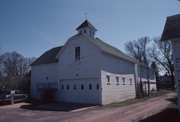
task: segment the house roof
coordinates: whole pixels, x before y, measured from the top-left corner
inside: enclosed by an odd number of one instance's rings
[[[98,30],[87,20],[85,20],[80,26],[75,29],[78,30],[82,28],[88,27],[95,30],[96,31]]]
[[[177,38],[179,38],[180,36],[180,14],[178,14],[176,15],[167,17],[167,19],[165,25],[164,30],[162,34],[161,39],[163,41],[172,39]]]
[[[46,64],[58,62],[57,58],[56,60],[55,58],[58,53],[62,48],[64,46],[58,46],[60,47],[56,47],[51,49],[47,51],[34,61],[31,65],[31,66],[43,64]]]

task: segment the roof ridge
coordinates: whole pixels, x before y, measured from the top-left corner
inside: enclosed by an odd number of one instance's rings
[[[123,53],[124,54],[122,51],[115,47],[107,43],[96,37],[95,39],[97,39],[106,45],[111,47]],[[126,54],[125,53],[125,55],[126,55]]]

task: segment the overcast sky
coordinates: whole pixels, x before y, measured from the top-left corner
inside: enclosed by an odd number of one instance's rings
[[[47,50],[54,47],[62,45],[66,42],[68,38],[76,34],[76,27],[80,25],[85,19],[85,13],[87,13],[88,19],[98,30],[95,36],[101,39],[107,43],[112,45],[124,51],[124,43],[130,40],[134,40],[144,36],[148,36],[151,38],[158,36],[161,36],[164,27],[165,21],[167,16],[169,16],[180,13],[180,2],[177,0],[0,0],[0,53],[16,51],[26,57],[38,57]]]

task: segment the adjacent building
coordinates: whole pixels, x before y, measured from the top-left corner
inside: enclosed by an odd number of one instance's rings
[[[180,14],[178,14],[176,15],[167,17],[166,23],[164,29],[161,39],[163,41],[171,41],[173,52],[173,61],[175,68],[174,73],[175,71],[175,75],[176,85],[178,100],[179,108],[180,111]]]

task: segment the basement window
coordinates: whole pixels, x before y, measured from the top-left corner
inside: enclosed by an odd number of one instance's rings
[[[99,90],[99,84],[97,84],[96,87],[97,90]]]
[[[117,75],[116,78],[117,84],[119,81],[119,77]]]
[[[92,90],[92,86],[93,85],[89,84],[89,90]]]
[[[107,81],[107,85],[110,85],[110,75],[106,75]]]
[[[123,83],[124,86],[125,84],[125,77],[122,77]]]
[[[130,77],[130,85],[132,85],[132,79]]]
[[[84,90],[84,85],[81,85],[81,90]]]
[[[79,47],[75,47],[75,60],[80,60],[80,47],[78,46]]]
[[[70,89],[68,84],[67,86],[67,90],[69,90]]]
[[[76,90],[76,85],[74,83],[74,90]]]
[[[107,81],[108,82],[110,82],[110,75],[106,75]]]

